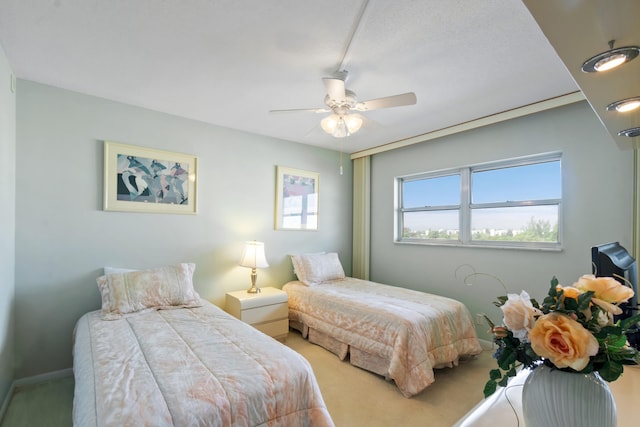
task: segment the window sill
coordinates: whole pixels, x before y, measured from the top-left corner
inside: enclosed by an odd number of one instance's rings
[[[532,244],[531,246],[520,246],[497,243],[487,243],[483,242],[471,243],[463,243],[456,241],[437,241],[395,240],[394,244],[406,245],[429,246],[450,247],[490,249],[535,251],[552,252],[561,252],[563,249],[561,245],[562,244],[544,245],[545,246]]]

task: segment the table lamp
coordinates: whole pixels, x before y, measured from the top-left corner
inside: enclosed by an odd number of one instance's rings
[[[256,268],[265,268],[269,266],[265,257],[264,246],[264,242],[258,242],[254,240],[245,244],[239,264],[244,267],[252,268],[251,277],[251,287],[246,291],[249,293],[260,293],[260,288],[256,287],[256,283],[257,277]]]

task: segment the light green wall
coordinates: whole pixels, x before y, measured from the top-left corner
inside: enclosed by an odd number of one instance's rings
[[[473,313],[488,313],[497,322],[501,321],[499,310],[491,304],[504,290],[497,280],[486,277],[480,278],[471,287],[463,284],[464,276],[472,272],[470,268],[457,268],[468,263],[478,272],[495,275],[514,293],[526,288],[533,297],[543,300],[554,274],[563,284],[571,284],[582,274],[591,273],[590,247],[597,244],[618,240],[631,252],[633,223],[633,152],[619,150],[587,103],[574,104],[374,156],[372,160],[372,196],[371,277],[375,280],[457,298],[465,302]],[[562,151],[564,232],[563,251],[557,252],[451,247],[397,244],[393,240],[394,176],[449,168],[554,151]],[[486,337],[487,325],[478,326],[478,332]]]
[[[75,322],[84,312],[100,308],[100,299],[95,280],[105,266],[144,268],[184,261],[196,262],[195,287],[202,297],[223,306],[226,291],[249,288],[250,270],[237,266],[244,241],[253,239],[264,241],[269,268],[258,270],[258,286],[280,286],[294,277],[288,254],[306,251],[337,250],[347,271],[351,265],[351,165],[346,163],[344,175],[338,175],[339,152],[248,134],[31,82],[19,80],[17,104],[16,251],[16,377],[20,378],[71,367],[72,332]],[[198,215],[182,215],[106,212],[102,210],[103,139],[198,156]],[[273,226],[276,165],[292,167],[320,173],[320,231],[276,231]]]
[[[12,86],[13,74],[2,47],[0,45],[0,200],[2,204],[0,211],[0,407],[4,400],[14,378],[14,307],[15,273],[14,265],[15,259],[15,160],[16,156],[15,125],[16,106],[15,93]]]
[[[15,290],[16,378],[71,367],[71,331],[79,315],[100,306],[95,280],[103,266],[146,267],[183,261],[196,261],[195,286],[202,296],[222,306],[225,292],[248,286],[249,271],[236,265],[244,241],[254,239],[265,241],[270,268],[258,271],[259,284],[280,286],[293,277],[287,253],[337,249],[349,275],[351,263],[351,165],[347,163],[343,177],[338,174],[338,153],[331,151],[230,130],[26,81],[19,81],[17,103],[17,142],[15,186],[1,184],[0,191],[16,198]],[[632,234],[633,153],[617,149],[587,103],[583,102],[374,156],[372,160],[372,226],[371,279],[454,297],[464,301],[473,313],[486,312],[499,319],[491,303],[502,287],[494,281],[483,278],[470,287],[462,284],[464,269],[454,274],[459,265],[470,264],[478,271],[498,276],[514,292],[524,288],[541,298],[554,274],[565,284],[590,271],[589,248],[594,244],[617,240],[630,249]],[[554,252],[399,245],[393,242],[393,185],[395,176],[558,150],[563,151],[564,205],[564,251]],[[197,155],[199,159],[199,213],[195,216],[102,212],[102,143],[104,139]],[[319,232],[273,231],[275,172],[276,164],[319,172],[321,191]],[[14,149],[10,138],[2,138],[0,148],[5,151]],[[3,359],[11,360],[11,343],[2,345]],[[0,333],[11,334],[11,322],[0,323]],[[2,364],[0,374],[12,376],[11,369]],[[0,265],[11,267],[3,257]],[[477,331],[484,336],[484,324]]]

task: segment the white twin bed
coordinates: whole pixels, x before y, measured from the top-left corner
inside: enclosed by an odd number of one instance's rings
[[[296,352],[200,298],[191,285],[194,264],[182,264],[178,266],[101,276],[98,282],[102,297],[102,310],[87,313],[77,321],[73,346],[75,386],[73,417],[74,427],[135,426],[333,426],[312,370],[307,361]]]
[[[346,277],[337,255],[333,252],[291,256],[295,272],[299,280],[287,283],[282,289],[288,293],[290,326],[301,331],[303,336],[331,351],[343,359],[349,357],[350,363],[393,380],[403,395],[409,397],[419,393],[435,381],[433,369],[456,366],[461,357],[475,355],[482,352],[470,313],[461,302],[445,297],[353,278]]]

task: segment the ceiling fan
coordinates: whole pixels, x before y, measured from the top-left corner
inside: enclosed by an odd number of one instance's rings
[[[358,101],[356,94],[344,86],[347,76],[347,71],[336,73],[336,77],[322,78],[327,92],[324,101],[326,107],[305,109],[270,110],[271,113],[294,112],[333,113],[321,120],[321,127],[327,133],[337,138],[346,137],[357,132],[363,124],[363,117],[355,112],[362,112],[380,109],[417,104],[417,99],[415,93],[411,92],[363,101]]]

